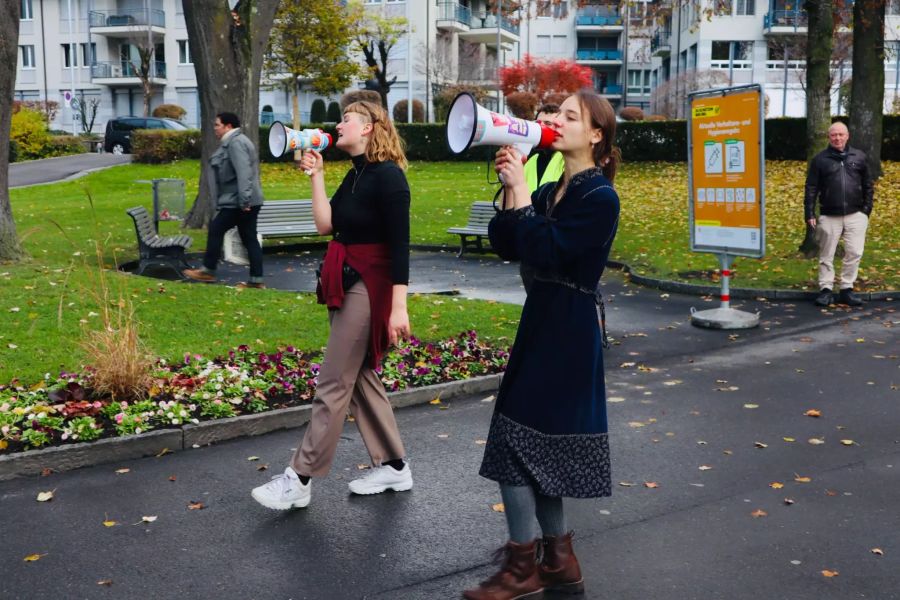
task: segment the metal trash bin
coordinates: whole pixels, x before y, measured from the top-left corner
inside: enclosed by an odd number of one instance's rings
[[[170,178],[152,180],[153,190],[153,205],[154,225],[158,234],[160,221],[183,221],[186,215],[185,204],[185,180]]]

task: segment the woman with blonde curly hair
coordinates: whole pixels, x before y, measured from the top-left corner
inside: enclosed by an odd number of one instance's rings
[[[363,101],[348,105],[338,126],[336,146],[351,155],[353,164],[329,202],[325,192],[323,155],[314,150],[307,151],[298,167],[311,177],[314,222],[320,235],[332,235],[319,275],[317,290],[319,302],[328,306],[331,329],[317,385],[310,421],[301,444],[284,473],[252,491],[252,497],[265,507],[278,510],[306,507],[310,501],[310,478],[325,476],[330,469],[349,406],[374,466],[365,477],[350,482],[349,487],[353,494],[377,494],[387,490],[402,491],[412,489],[412,477],[391,405],[376,371],[385,348],[410,334],[407,301],[409,265],[409,218],[410,192],[404,173],[407,163],[399,135],[381,106]]]

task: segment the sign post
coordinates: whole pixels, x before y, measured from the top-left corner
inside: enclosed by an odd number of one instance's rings
[[[720,308],[692,312],[691,320],[696,326],[724,329],[739,329],[755,327],[759,322],[759,315],[730,308],[729,287],[733,257],[738,256],[761,258],[765,254],[764,139],[764,117],[761,85],[749,85],[693,92],[688,97],[689,220],[691,251],[715,253],[720,258],[722,291]]]

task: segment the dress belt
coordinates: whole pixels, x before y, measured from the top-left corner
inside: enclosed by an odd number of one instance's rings
[[[561,285],[592,297],[595,303],[602,331],[602,345],[607,350],[610,346],[606,327],[605,304],[602,298],[602,294],[598,288],[592,289],[586,288],[573,281],[567,279],[534,273],[534,280]]]

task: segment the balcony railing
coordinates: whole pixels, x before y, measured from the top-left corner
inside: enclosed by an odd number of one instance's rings
[[[576,60],[583,61],[587,61],[591,60],[595,61],[606,60],[622,60],[622,51],[615,49],[596,49],[594,50],[576,50]]]
[[[605,85],[597,85],[596,87],[597,91],[601,94],[608,95],[622,95],[622,85],[618,84],[607,84]]]
[[[448,20],[458,22],[468,26],[471,21],[471,9],[454,1],[449,1],[445,2],[439,2],[437,20]]]
[[[764,19],[764,29],[770,29],[773,27],[791,27],[795,29],[808,27],[808,16],[806,10],[797,10],[777,10],[766,13]]]
[[[139,74],[138,65],[125,61],[109,61],[107,62],[97,62],[91,66],[91,77],[95,79],[139,78]],[[154,61],[150,66],[150,78],[166,79],[166,63],[161,61]]]
[[[670,44],[669,40],[672,33],[668,30],[657,30],[651,38],[651,53],[654,54],[663,48],[667,50],[670,48]]]
[[[165,14],[163,10],[153,9],[115,9],[111,10],[93,10],[89,12],[89,26],[93,28],[100,27],[113,27],[150,26],[165,27]]]
[[[582,8],[578,9],[576,16],[576,25],[583,26],[621,26],[623,23],[622,17],[618,10],[617,5],[589,5]]]
[[[492,29],[497,27],[498,18],[493,14],[489,14],[484,17],[472,16],[470,20],[470,25],[471,29]],[[499,20],[500,24],[500,28],[514,35],[519,36],[519,25],[515,23],[510,19],[501,15]]]

